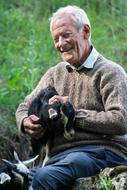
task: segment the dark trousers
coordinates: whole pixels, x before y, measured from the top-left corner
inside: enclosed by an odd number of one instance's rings
[[[34,174],[32,181],[32,186],[34,190],[60,190],[67,187],[74,180],[81,177],[87,177],[92,176],[97,174],[103,169],[107,167],[113,167],[119,165],[127,165],[127,161],[110,151],[103,148],[91,146],[87,146],[87,147],[76,148],[67,150],[56,155],[50,158],[45,167],[36,169],[37,170],[33,172]]]

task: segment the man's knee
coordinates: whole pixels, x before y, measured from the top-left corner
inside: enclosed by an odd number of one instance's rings
[[[66,157],[68,158],[64,160],[67,162],[69,162],[67,163],[71,166],[75,165],[73,166],[77,165],[78,167],[78,165],[82,167],[84,167],[82,166],[86,167],[90,165],[92,161],[90,157],[85,153],[81,152],[74,152],[76,153],[72,153]]]
[[[50,173],[50,168],[48,167],[43,167],[45,168],[41,168],[37,169],[37,170],[34,176],[32,184],[33,188],[35,187],[35,189],[38,185],[43,187],[43,186],[47,185],[47,183],[52,179],[48,179],[51,178]]]
[[[74,152],[76,153],[72,153],[67,156],[63,162],[61,159],[61,166],[63,165],[71,171],[69,172],[73,172],[72,173],[71,175],[75,177],[79,177],[86,176],[86,177],[92,175],[93,175],[99,172],[100,170],[100,168],[96,162],[97,161],[96,158],[92,157],[88,154],[83,152]]]

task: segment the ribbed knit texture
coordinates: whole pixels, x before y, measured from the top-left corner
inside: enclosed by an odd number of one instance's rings
[[[127,159],[127,139],[126,135],[127,129],[127,78],[126,74],[122,68],[118,65],[104,58],[103,56],[99,55],[97,60],[94,65],[93,69],[89,69],[83,68],[79,71],[70,67],[66,68],[66,63],[62,62],[51,68],[46,72],[33,92],[25,98],[24,102],[20,104],[18,108],[16,114],[17,124],[20,130],[21,129],[22,121],[27,115],[29,105],[33,99],[40,91],[42,89],[49,85],[54,86],[60,95],[65,96],[69,96],[69,100],[73,105],[76,111],[75,130],[77,131],[73,140],[69,141],[62,135],[55,137],[51,147],[50,148],[50,153],[54,153],[71,147],[83,145],[93,145],[102,146],[110,150]]]

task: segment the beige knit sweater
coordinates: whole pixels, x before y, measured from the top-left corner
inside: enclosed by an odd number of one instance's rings
[[[72,147],[82,145],[95,145],[104,147],[118,154],[127,159],[127,139],[126,135],[127,131],[127,78],[126,74],[122,68],[118,65],[104,58],[103,56],[99,55],[97,60],[94,65],[93,69],[89,69],[83,68],[78,71],[67,66],[65,62],[62,62],[53,67],[49,69],[41,79],[39,83],[32,93],[25,98],[24,102],[20,104],[17,110],[16,115],[17,124],[20,130],[21,129],[22,121],[27,115],[28,108],[30,104],[33,99],[40,91],[42,89],[49,85],[49,84],[54,86],[60,95],[65,96],[69,96],[70,101],[73,105],[76,111],[76,115],[75,126],[76,133],[74,139],[70,141],[66,140],[63,135],[55,137],[51,148],[50,149],[50,153],[55,153],[62,150]]]

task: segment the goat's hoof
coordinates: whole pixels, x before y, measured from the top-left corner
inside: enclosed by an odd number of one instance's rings
[[[73,130],[75,129],[71,129],[69,132],[65,130],[64,135],[64,137],[68,140],[70,140],[74,138],[75,131]]]

